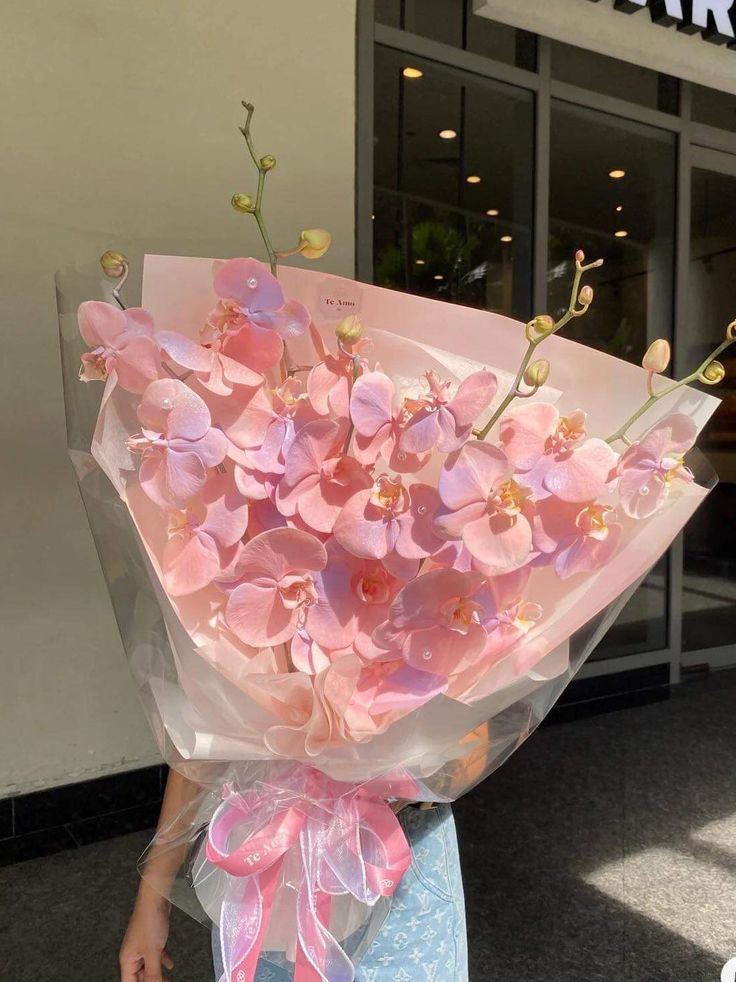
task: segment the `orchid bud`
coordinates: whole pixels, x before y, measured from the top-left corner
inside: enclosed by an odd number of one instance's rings
[[[725,378],[725,369],[722,363],[714,359],[704,370],[699,377],[699,380],[705,384],[712,385],[720,383]]]
[[[665,339],[660,338],[652,342],[646,352],[642,360],[642,366],[649,372],[660,374],[664,372],[669,364],[671,357],[671,351],[669,342]]]
[[[108,250],[100,257],[99,262],[106,276],[112,279],[118,279],[122,277],[128,268],[128,261],[124,254],[116,251]]]
[[[345,344],[352,344],[359,340],[362,334],[362,325],[358,315],[349,315],[339,322],[335,329],[335,333],[338,340]]]
[[[241,213],[253,213],[255,209],[255,205],[251,196],[243,193],[235,193],[231,199],[231,204],[233,209]]]
[[[581,263],[585,260],[585,255],[584,250],[578,249],[575,254],[575,259],[576,263]]]
[[[578,297],[579,303],[584,306],[589,306],[592,302],[594,295],[593,289],[590,285],[586,285],[581,288]]]
[[[726,339],[730,341],[736,341],[736,319],[727,326],[726,331]]]
[[[523,377],[526,384],[536,389],[545,384],[548,378],[550,370],[550,364],[548,360],[544,359],[538,359],[528,366]]]
[[[274,168],[276,164],[276,158],[272,155],[268,154],[260,158],[259,164],[262,171],[268,171]]]
[[[535,334],[543,334],[551,330],[554,325],[554,319],[548,314],[536,315],[528,324],[528,326]]]
[[[331,244],[331,235],[328,230],[316,228],[304,230],[300,232],[298,252],[307,259],[319,259],[326,253]]]

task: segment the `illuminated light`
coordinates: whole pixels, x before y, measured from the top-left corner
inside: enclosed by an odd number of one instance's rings
[[[468,175],[466,178],[466,182],[470,184],[479,184],[481,181],[481,177],[477,175]]]
[[[609,177],[613,179],[621,179],[626,175],[626,171],[622,169],[612,169],[609,173]]]
[[[403,69],[402,75],[409,79],[418,79],[422,77],[424,73],[419,68],[408,66]]]
[[[615,237],[622,238],[623,238],[628,236],[628,232],[629,231],[621,229],[623,230],[619,230],[615,231]]]
[[[500,241],[504,243],[509,243],[513,241],[512,236],[510,235],[505,235],[501,236]]]
[[[621,213],[623,210],[623,205],[618,205],[614,208],[617,213]]]
[[[435,274],[433,278],[433,279],[437,281],[441,281],[444,280],[444,276],[441,274]]]
[[[457,137],[457,133],[455,130],[447,128],[449,129],[443,129],[438,132],[439,137],[444,140],[449,140],[453,139]]]
[[[426,260],[419,258],[415,260],[415,264],[418,265],[425,265],[425,261]]]
[[[495,217],[499,215],[499,210],[494,208],[492,208],[485,211],[486,215],[490,217]]]
[[[375,214],[372,214],[371,216],[372,220],[375,220]]]

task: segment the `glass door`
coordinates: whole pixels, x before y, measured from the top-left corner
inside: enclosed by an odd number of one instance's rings
[[[723,400],[701,437],[700,445],[719,476],[719,484],[687,527],[684,536],[682,592],[682,644],[684,665],[707,662],[717,665],[736,664],[736,442],[736,351],[731,347],[723,359],[727,379],[713,393]],[[699,362],[722,340],[726,325],[736,317],[736,156],[698,147],[691,148],[690,245],[687,272],[687,315],[674,345],[678,374]]]
[[[549,313],[558,317],[565,308],[572,274],[572,255],[581,247],[589,257],[602,257],[606,263],[595,281],[596,300],[588,315],[568,326],[565,336],[638,364],[653,339],[672,337],[675,234],[676,139],[675,133],[553,98],[551,112],[547,289]],[[666,662],[668,639],[668,559],[664,556],[629,602],[591,658],[587,671],[595,665],[600,673],[651,664],[653,657]]]

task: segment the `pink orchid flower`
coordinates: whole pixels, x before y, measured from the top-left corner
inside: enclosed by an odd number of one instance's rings
[[[605,441],[597,438],[585,439],[585,413],[580,410],[561,417],[555,406],[545,403],[532,403],[515,407],[502,418],[500,426],[500,437],[503,448],[512,467],[522,475],[523,483],[533,491],[537,499],[553,494],[564,501],[579,502],[591,501],[600,496],[613,478],[618,456]]]
[[[484,595],[484,607],[481,620],[489,636],[483,653],[485,666],[492,663],[504,654],[519,640],[542,618],[543,609],[538,603],[525,599],[531,570],[529,566],[505,575],[489,578],[486,584]]]
[[[611,505],[595,503],[567,503],[549,497],[538,503],[536,519],[535,542],[540,551],[539,559],[535,560],[535,566],[553,562],[557,574],[562,580],[581,572],[590,573],[604,566],[616,551],[622,531],[621,525],[615,521],[616,515]]]
[[[202,391],[210,409],[214,425],[222,430],[237,450],[256,449],[262,445],[270,426],[276,415],[272,399],[268,389],[263,384],[256,388],[240,388],[236,398],[214,394],[210,391]],[[196,383],[193,387],[197,390]]]
[[[230,395],[236,385],[255,388],[263,383],[263,377],[245,363],[244,359],[248,353],[238,335],[219,337],[206,344],[201,344],[177,332],[160,331],[157,335],[157,340],[171,361],[180,367],[193,372],[204,387],[214,394],[224,396]]]
[[[310,323],[310,338],[320,361],[310,371],[307,378],[307,393],[316,412],[321,416],[332,414],[340,419],[347,418],[349,411],[350,393],[355,373],[356,357],[359,374],[366,370],[366,363],[362,355],[372,346],[368,338],[362,338],[350,345],[344,343],[338,350],[337,355],[333,355],[326,346],[317,328]]]
[[[127,391],[140,395],[152,380],[159,378],[161,363],[158,347],[154,339],[154,322],[150,314],[142,308],[129,308],[123,311],[108,303],[97,301],[86,301],[80,305],[78,313],[79,330],[84,340],[93,350],[82,355],[80,379],[84,381],[105,380],[114,372],[118,384]]]
[[[350,649],[329,650],[321,647],[311,636],[304,627],[298,627],[290,643],[290,656],[292,664],[297,671],[313,676],[319,674],[344,655],[349,653]]]
[[[399,593],[391,606],[387,622],[377,628],[374,635],[377,642],[389,648],[394,645],[399,646],[403,657],[412,668],[447,677],[461,671],[465,664],[473,661],[483,650],[488,636],[480,620],[483,607],[477,594],[484,582],[484,577],[476,573],[466,573],[451,569],[434,569],[410,581]]]
[[[340,452],[345,440],[345,431],[337,421],[319,420],[306,424],[295,437],[286,455],[284,474],[277,491],[275,502],[282,514],[291,517],[298,513],[306,525],[319,532],[330,533],[342,508],[355,493],[372,486],[372,479],[355,459]]]
[[[248,522],[248,504],[237,491],[230,477],[224,475],[212,478],[206,485],[201,497],[191,503],[185,509],[169,512],[168,532],[169,539],[163,551],[162,566],[165,587],[171,596],[185,596],[204,588],[235,561],[238,544],[245,533]]]
[[[143,455],[139,471],[139,483],[146,494],[162,508],[180,508],[201,491],[207,479],[207,469],[219,465],[226,456],[228,441],[222,432],[211,427],[211,418],[206,403],[180,380],[160,379],[150,383],[143,394],[138,410],[138,417],[142,425],[142,436],[128,438],[128,448]]]
[[[425,376],[429,387],[429,395],[417,401],[416,409],[406,425],[400,439],[400,448],[411,454],[422,454],[437,448],[440,452],[447,453],[460,449],[470,435],[473,423],[490,406],[497,389],[497,378],[489,371],[483,370],[471,374],[462,381],[453,397],[449,397],[450,382],[441,382],[433,371],[428,371]]]
[[[333,539],[327,543],[328,564],[316,577],[317,602],[310,608],[306,626],[309,637],[325,650],[333,650],[353,646],[359,651],[371,648],[371,637],[376,626],[387,618],[389,607],[400,587],[398,580],[377,560],[362,559],[345,552]]]
[[[443,506],[435,517],[434,528],[444,539],[461,539],[470,554],[496,576],[523,567],[532,557],[532,520],[534,512],[529,489],[517,482],[509,460],[503,450],[479,441],[470,441],[459,451],[447,458],[439,479],[439,493]]]
[[[256,441],[255,445],[242,450],[231,441],[228,454],[236,464],[235,473],[236,482],[242,493],[250,497],[262,497],[271,496],[271,492],[258,494],[255,489],[259,483],[265,487],[272,484],[274,489],[284,472],[286,458],[297,434],[303,426],[317,418],[306,395],[302,390],[302,382],[294,378],[288,378],[282,385],[271,391],[269,405],[264,404],[262,400],[254,400],[251,437]],[[242,420],[238,438],[247,442],[249,438]]]
[[[337,542],[352,555],[364,558],[382,559],[394,551],[407,560],[417,560],[425,558],[442,547],[442,542],[433,531],[432,518],[440,503],[437,491],[429,485],[418,483],[406,489],[398,476],[393,478],[385,474],[378,477],[372,487],[355,493],[341,511],[335,523],[333,531]]]
[[[621,477],[619,488],[621,503],[625,514],[633,518],[642,519],[648,517],[662,507],[675,481],[693,482],[693,474],[684,464],[684,455],[694,444],[697,434],[697,428],[693,419],[683,414],[671,414],[656,424],[637,442],[627,449],[621,458],[619,466]]]
[[[267,497],[253,500],[251,495],[246,495],[249,500],[249,521],[247,531],[247,538],[250,539],[272,528],[290,526],[285,517],[280,514],[271,500]],[[241,490],[239,484],[237,489]]]
[[[324,568],[327,562],[327,554],[321,542],[307,532],[290,528],[269,529],[250,541],[244,547],[238,561],[238,583],[229,595],[225,615],[228,626],[241,641],[254,647],[274,646],[289,640],[307,615],[308,609],[317,599],[314,574]]]
[[[428,459],[427,455],[420,456],[401,449],[400,444],[405,423],[411,416],[404,405],[394,410],[395,388],[390,378],[381,371],[373,371],[362,375],[354,384],[350,400],[350,414],[355,430],[353,454],[361,464],[373,464],[380,456],[396,473],[409,473],[419,470]]]
[[[392,661],[371,663],[362,668],[349,708],[356,714],[359,708],[372,720],[379,719],[387,714],[392,714],[378,729],[385,729],[388,723],[420,707],[447,690],[447,677],[414,668],[401,659]]]
[[[255,372],[266,372],[275,366],[282,357],[284,340],[303,334],[310,322],[309,313],[303,305],[295,301],[286,301],[278,280],[263,264],[252,259],[236,258],[226,262],[215,272],[213,288],[220,299],[209,316],[203,337],[205,341],[228,338],[227,354]]]

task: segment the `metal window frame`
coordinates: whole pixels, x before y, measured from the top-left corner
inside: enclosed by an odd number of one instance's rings
[[[358,280],[373,282],[372,222],[374,123],[373,85],[374,81],[374,51],[376,44],[439,63],[444,69],[455,69],[529,90],[535,95],[535,121],[532,297],[535,310],[542,310],[546,304],[549,203],[550,124],[553,98],[675,133],[677,198],[676,204],[673,324],[674,338],[680,336],[687,312],[687,281],[690,253],[691,170],[696,165],[736,175],[736,134],[692,121],[692,84],[681,79],[679,114],[671,114],[553,79],[551,71],[551,40],[538,36],[537,70],[533,72],[376,22],[373,0],[357,0],[356,187],[356,271]],[[624,670],[668,664],[671,684],[681,681],[681,668],[710,662],[714,668],[736,663],[736,645],[682,653],[683,536],[670,547],[667,592],[668,645],[662,649],[587,662],[578,675],[582,678],[616,674]],[[680,369],[675,345],[675,372]]]

